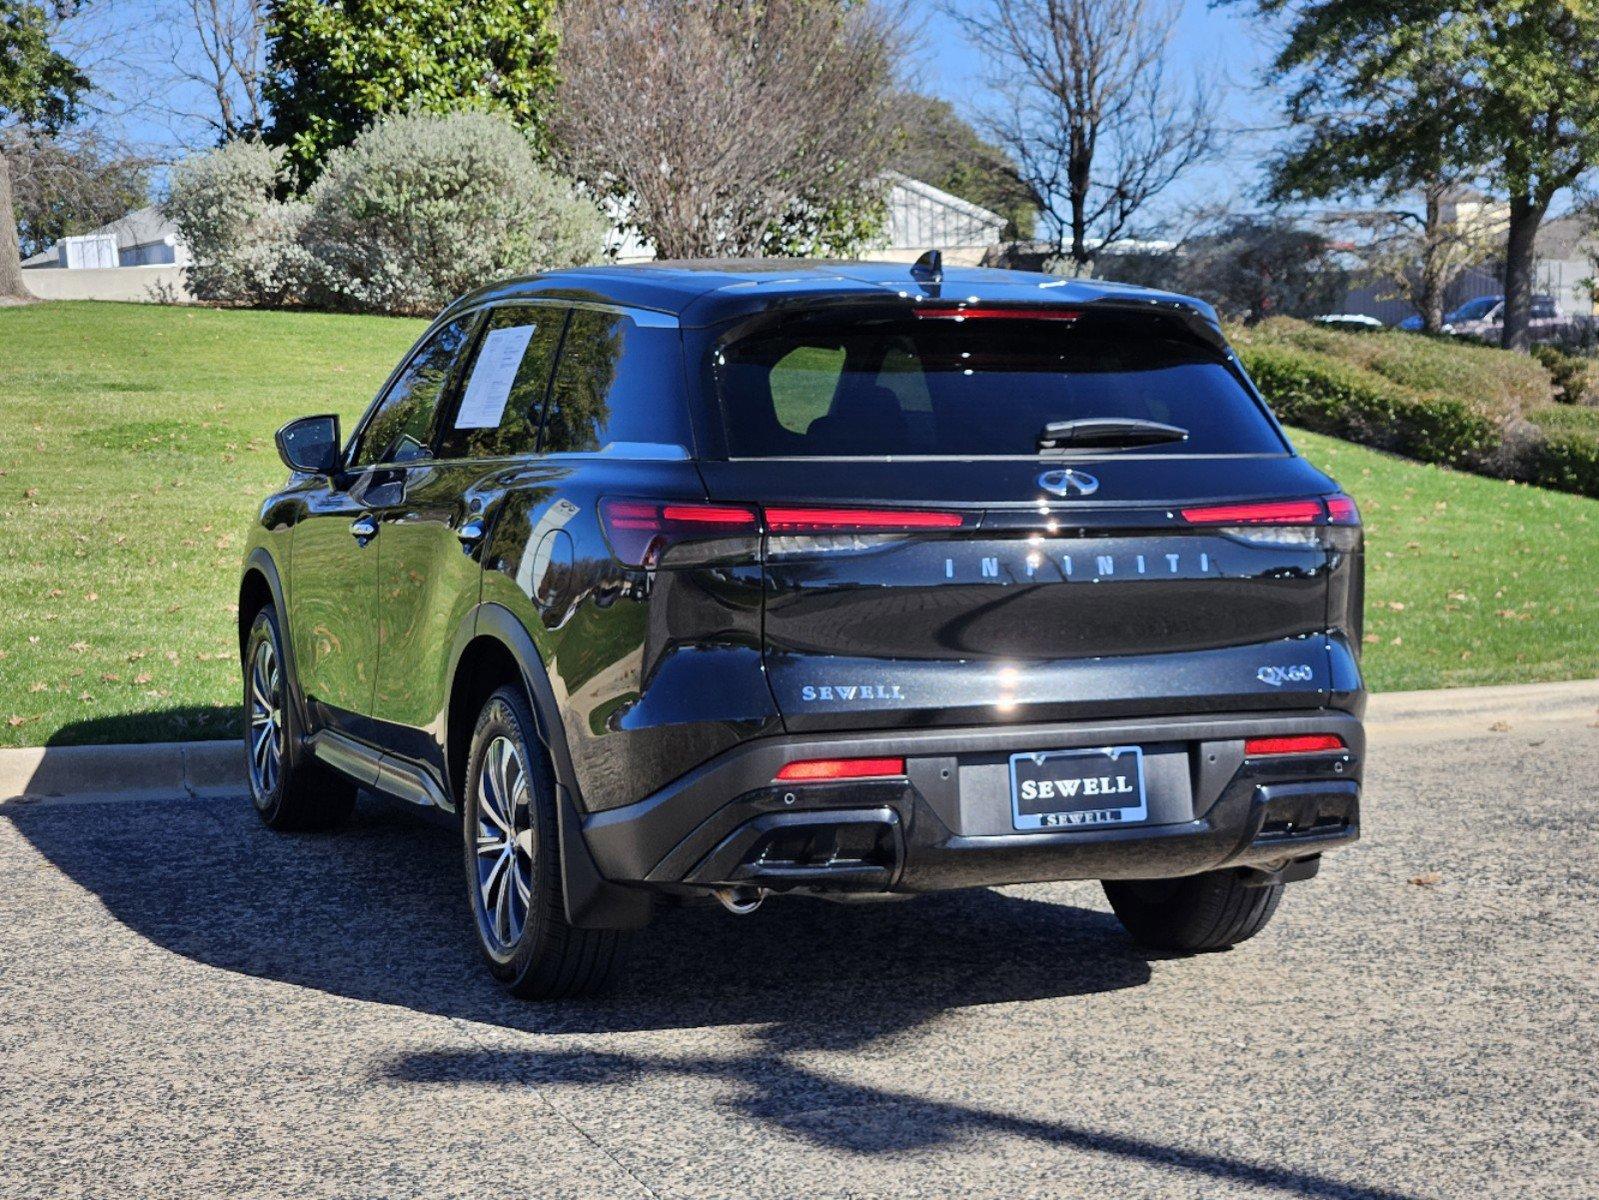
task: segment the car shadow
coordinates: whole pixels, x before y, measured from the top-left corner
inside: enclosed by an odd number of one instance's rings
[[[596,1050],[444,1049],[402,1053],[379,1070],[393,1079],[446,1086],[591,1087],[654,1075],[721,1081],[739,1110],[772,1133],[856,1156],[892,1155],[1001,1135],[1174,1169],[1227,1186],[1231,1181],[1296,1196],[1402,1200],[1401,1194],[1307,1172],[999,1110],[830,1078],[801,1061],[808,1050],[876,1052],[890,1040],[954,1008],[1133,989],[1148,981],[1151,969],[1108,913],[981,890],[929,896],[905,904],[837,905],[797,898],[769,904],[751,917],[735,918],[714,907],[667,910],[633,943],[624,982],[604,1000],[537,1005],[512,1000],[488,977],[472,945],[456,837],[405,808],[364,796],[350,825],[334,834],[279,835],[262,828],[247,801],[183,800],[141,802],[9,801],[0,812],[34,848],[136,934],[198,963],[347,997],[541,1034],[591,1034],[743,1025],[736,1054],[683,1056]]]
[[[1109,914],[979,890],[924,897],[911,902],[844,905],[797,897],[770,903],[750,917],[734,918],[718,907],[670,909],[630,945],[624,978],[614,993],[596,1001],[539,1005],[512,1000],[488,975],[474,949],[456,837],[402,807],[364,796],[350,825],[334,834],[274,834],[261,826],[247,801],[181,800],[153,803],[9,803],[0,811],[34,847],[126,926],[164,948],[208,965],[346,996],[537,1032],[607,1032],[763,1022],[818,1026],[863,1042],[951,1007],[1101,992],[1143,984],[1150,970]]]

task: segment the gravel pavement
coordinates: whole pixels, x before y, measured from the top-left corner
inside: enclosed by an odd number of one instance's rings
[[[739,920],[714,909],[670,913],[637,941],[623,990],[603,1003],[527,1006],[502,997],[473,958],[454,839],[406,812],[365,800],[352,827],[336,835],[273,836],[240,799],[45,799],[0,803],[0,1197],[731,1197],[1350,1197],[1596,1197],[1599,1188],[1599,732],[1591,714],[1491,731],[1486,713],[1419,736],[1374,736],[1362,844],[1328,859],[1320,879],[1291,887],[1272,927],[1239,950],[1184,960],[1141,954],[1125,940],[1094,884],[1030,886],[852,908],[791,899]]]

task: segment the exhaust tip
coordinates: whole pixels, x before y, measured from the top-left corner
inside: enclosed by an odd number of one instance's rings
[[[714,895],[727,911],[738,916],[750,915],[756,911],[764,901],[768,893],[766,889],[750,887],[722,887],[714,890]]]

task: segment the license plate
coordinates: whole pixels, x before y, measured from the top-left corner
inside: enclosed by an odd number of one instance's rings
[[[1118,746],[1092,749],[1015,754],[1010,759],[1013,823],[1017,830],[1051,829],[1138,823],[1147,818],[1142,752],[1139,746]]]

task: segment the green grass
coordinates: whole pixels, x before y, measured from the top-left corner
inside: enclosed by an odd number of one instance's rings
[[[352,421],[423,324],[389,319],[72,302],[0,310],[0,596],[0,745],[215,737],[234,730],[238,677],[234,608],[245,532],[261,499],[286,477],[272,444],[272,431],[294,415],[331,410]]]
[[[331,409],[352,420],[421,327],[420,322],[308,314],[216,311],[113,304],[45,304],[0,310],[0,597],[0,746],[211,737],[233,732],[238,688],[234,604],[244,535],[260,499],[285,478],[270,433],[291,416]],[[1360,499],[1369,529],[1367,675],[1380,690],[1599,676],[1599,502],[1419,465],[1316,435],[1300,434],[1298,443]]]

